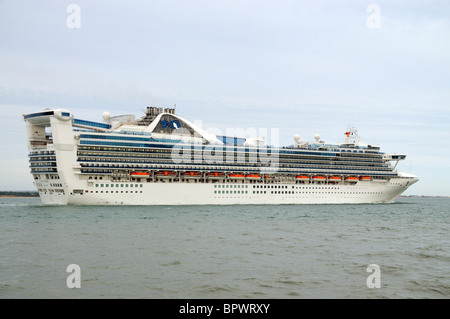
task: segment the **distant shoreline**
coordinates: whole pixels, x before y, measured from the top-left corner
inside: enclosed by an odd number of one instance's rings
[[[24,198],[35,197],[39,197],[39,196],[38,192],[32,191],[0,191],[0,198]]]
[[[398,198],[450,198],[450,196],[441,196],[425,195],[403,195]]]
[[[38,195],[36,196],[32,195],[28,196],[23,196],[7,195],[0,195],[0,198],[36,198],[40,197]]]

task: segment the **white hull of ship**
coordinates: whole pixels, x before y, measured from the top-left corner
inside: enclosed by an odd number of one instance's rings
[[[97,183],[98,187],[91,183],[84,188],[81,193],[51,194],[40,194],[41,199],[44,204],[103,205],[231,205],[260,204],[264,205],[273,204],[350,204],[373,203],[387,203],[392,202],[417,180],[412,178],[393,178],[387,182],[362,181],[352,185],[346,184],[337,184],[333,185],[319,184],[255,184],[233,183],[179,183],[161,182],[153,183],[107,182]],[[133,187],[128,187],[128,184],[133,184]],[[117,184],[124,185],[116,188]]]

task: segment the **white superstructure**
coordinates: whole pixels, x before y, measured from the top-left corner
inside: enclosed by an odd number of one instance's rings
[[[325,144],[317,134],[314,142],[302,142],[299,135],[294,136],[295,144],[287,147],[272,147],[264,145],[264,138],[242,138],[213,135],[175,114],[175,109],[148,107],[145,116],[135,121],[134,115],[112,116],[106,111],[103,115],[103,123],[77,119],[70,111],[62,109],[48,109],[40,112],[24,115],[27,131],[31,174],[43,203],[51,204],[104,205],[141,205],[248,204],[324,204],[347,203],[384,203],[393,201],[419,179],[414,175],[396,172],[396,164],[407,156],[381,153],[379,146],[362,144],[354,129],[347,130],[345,143],[337,145]]]

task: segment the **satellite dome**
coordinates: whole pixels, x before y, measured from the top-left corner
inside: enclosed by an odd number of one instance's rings
[[[110,118],[110,113],[106,111],[104,113],[103,111],[102,117],[103,115],[103,119],[105,122],[109,122]]]
[[[300,139],[300,135],[299,134],[295,134],[294,137],[293,136],[295,142],[298,143]]]
[[[314,137],[317,143],[319,142],[320,138],[320,134],[315,134]]]

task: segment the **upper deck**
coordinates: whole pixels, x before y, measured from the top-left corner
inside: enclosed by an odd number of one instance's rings
[[[154,110],[143,119],[136,121],[130,115],[111,117],[108,112],[103,114],[104,123],[77,119],[68,110],[58,109],[24,115],[24,120],[34,127],[28,132],[30,144],[33,149],[50,147],[52,140],[52,132],[45,132],[45,128],[52,127],[52,118],[55,118],[54,125],[58,125],[59,121],[69,124],[71,136],[66,136],[66,140],[71,142],[77,151],[77,158],[82,172],[91,173],[101,171],[107,173],[117,169],[121,170],[159,167],[189,169],[234,171],[245,170],[257,171],[262,169],[287,173],[335,174],[383,176],[395,176],[397,173],[389,162],[404,159],[406,155],[385,155],[378,146],[362,144],[356,134],[352,135],[353,139],[347,139],[343,144],[328,144],[320,140],[320,136],[316,135],[313,142],[300,141],[299,137],[294,136],[295,145],[277,147],[265,145],[262,138],[242,138],[210,134],[181,117],[177,116],[170,110],[160,113]]]

